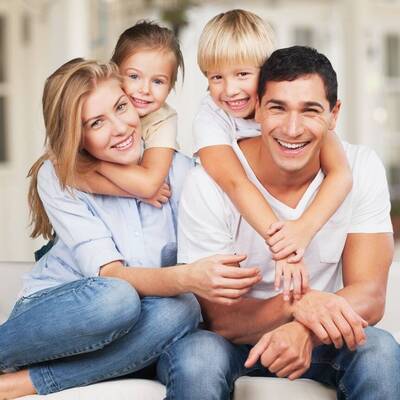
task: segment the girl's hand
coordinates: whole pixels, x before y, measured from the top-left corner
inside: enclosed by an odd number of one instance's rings
[[[254,285],[260,281],[262,277],[259,269],[254,267],[252,268],[240,268],[239,263],[245,259],[246,255],[216,255],[207,258],[203,258],[185,267],[187,273],[184,285],[188,290],[203,298],[212,302],[227,305],[231,305],[239,301],[243,295],[247,293]]]
[[[293,284],[293,296],[295,300],[299,300],[309,289],[309,277],[308,272],[303,262],[295,263],[290,263],[285,260],[276,260],[275,275],[275,290],[280,290],[282,279],[283,281],[283,297],[285,301],[290,301],[290,293],[291,287]]]
[[[307,247],[313,236],[308,231],[308,227],[303,225],[301,219],[297,220],[289,221],[279,221],[272,224],[267,232],[268,238],[266,241],[272,253],[275,260],[281,260],[289,256],[288,262],[299,262],[303,257],[305,248]]]
[[[158,191],[153,197],[144,199],[140,199],[141,201],[151,205],[157,208],[162,208],[163,204],[167,203],[172,194],[169,186],[167,183],[163,183],[159,190]]]

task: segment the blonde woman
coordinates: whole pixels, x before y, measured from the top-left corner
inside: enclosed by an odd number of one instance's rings
[[[63,65],[47,79],[43,96],[43,105],[47,147],[57,161],[52,164],[47,152],[34,164],[30,172],[31,184],[29,196],[33,225],[33,236],[55,237],[55,245],[37,263],[32,271],[24,279],[22,292],[8,320],[0,328],[0,388],[0,399],[8,399],[35,393],[46,394],[123,375],[140,370],[156,361],[162,352],[197,326],[200,314],[197,300],[189,292],[221,304],[229,304],[238,300],[260,277],[258,269],[242,269],[227,265],[242,261],[244,256],[214,256],[183,266],[172,266],[176,261],[175,214],[182,181],[190,165],[188,159],[176,154],[168,176],[173,195],[160,210],[130,197],[95,195],[73,189],[76,176],[90,172],[92,164],[99,160],[125,165],[138,162],[140,155],[140,127],[138,115],[123,91],[116,67],[112,64],[99,65],[95,62],[76,59]]]

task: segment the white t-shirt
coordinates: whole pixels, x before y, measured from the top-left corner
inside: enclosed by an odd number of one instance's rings
[[[188,174],[181,197],[178,218],[178,262],[189,263],[203,257],[215,254],[247,254],[247,259],[241,263],[241,267],[259,266],[263,275],[262,281],[248,294],[253,297],[268,298],[276,295],[274,288],[275,265],[270,252],[262,237],[242,217],[229,198],[209,176],[201,166],[197,166]],[[306,250],[304,259],[310,273],[310,286],[315,289],[332,292],[337,291],[342,285],[340,260],[348,233],[366,233],[393,232],[390,217],[390,201],[384,167],[375,152],[364,146],[351,145],[344,142],[343,145],[353,172],[353,188],[340,207],[314,238]],[[296,208],[292,208],[273,197],[258,181],[238,145],[234,142],[233,147],[249,178],[258,188],[280,219],[291,220],[299,218],[315,196],[324,177],[323,172],[319,171],[299,202]]]
[[[202,101],[198,112],[193,122],[194,148],[194,155],[200,149],[204,147],[216,145],[232,145],[232,142],[238,139],[248,137],[252,137],[260,135],[260,125],[253,119],[234,118],[216,105],[210,95],[207,95]]]

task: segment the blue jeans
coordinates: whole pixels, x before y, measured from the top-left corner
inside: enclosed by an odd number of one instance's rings
[[[199,305],[193,295],[183,295],[169,298],[147,297],[140,299],[134,288],[124,280],[97,277],[79,280],[47,290],[43,290],[18,301],[9,318],[0,328],[0,370],[28,367],[30,376],[33,384],[39,394],[46,394],[77,386],[81,386],[131,373],[139,370],[156,361],[162,352],[197,326],[200,314]]]
[[[168,348],[161,356],[158,363],[158,377],[167,387],[167,400],[228,400],[231,396],[235,380],[243,375],[274,376],[259,363],[249,370],[243,366],[251,347],[246,345],[235,345],[213,332],[198,330]],[[335,387],[338,399],[359,400],[400,400],[400,347],[391,335],[385,331],[370,326],[366,330],[367,336],[367,343],[353,352],[344,347],[338,350],[331,346],[325,345],[315,348],[312,355],[312,363],[310,369],[301,377],[311,379]]]

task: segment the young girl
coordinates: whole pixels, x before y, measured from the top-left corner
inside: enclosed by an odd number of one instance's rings
[[[116,63],[123,78],[123,87],[136,109],[141,120],[144,149],[143,157],[139,165],[122,166],[106,162],[99,162],[95,168],[95,173],[86,174],[78,182],[78,187],[93,193],[120,195],[131,195],[142,199],[157,207],[164,203],[170,195],[169,189],[165,182],[174,152],[179,148],[176,139],[177,116],[175,111],[166,104],[166,99],[171,90],[175,86],[179,67],[183,72],[184,66],[183,59],[178,42],[171,30],[148,21],[141,21],[122,33],[117,43],[111,60]],[[111,181],[116,186],[110,185]]]
[[[0,399],[8,399],[35,393],[46,394],[72,387],[86,385],[137,371],[158,360],[159,355],[171,345],[196,327],[200,316],[197,302],[190,292],[218,303],[229,304],[239,298],[261,279],[258,269],[245,270],[225,265],[243,260],[244,256],[214,256],[184,266],[158,267],[173,265],[176,258],[176,203],[184,177],[191,164],[188,159],[178,154],[174,156],[168,176],[173,192],[171,199],[160,209],[138,202],[134,198],[93,195],[72,188],[80,168],[98,160],[126,166],[137,163],[140,156],[141,131],[138,115],[121,87],[120,77],[114,64],[99,65],[95,62],[76,59],[63,65],[47,79],[43,95],[43,109],[46,132],[46,153],[30,168],[31,184],[29,194],[34,236],[55,237],[54,245],[25,277],[20,297],[9,318],[0,328],[0,373]],[[49,152],[58,161],[53,165],[49,158]]]
[[[207,172],[227,194],[245,219],[266,241],[277,262],[276,267],[275,288],[279,288],[283,277],[283,286],[284,298],[288,300],[290,287],[292,281],[294,297],[299,298],[308,285],[307,273],[302,263],[298,265],[289,263],[299,261],[312,238],[338,208],[350,190],[353,178],[340,142],[334,133],[328,135],[321,151],[321,164],[326,176],[318,194],[309,208],[299,219],[292,221],[279,221],[264,197],[250,181],[231,146],[233,140],[253,136],[260,134],[260,125],[254,120],[257,97],[257,86],[260,67],[273,50],[273,36],[271,28],[259,17],[253,13],[241,10],[232,10],[215,16],[207,23],[201,35],[198,50],[198,64],[209,83],[209,94],[204,100],[194,121],[195,152],[199,155],[202,164]],[[297,143],[280,143],[287,149],[295,149]],[[293,253],[297,255],[285,259]]]

